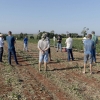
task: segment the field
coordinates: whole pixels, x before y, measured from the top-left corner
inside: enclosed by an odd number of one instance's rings
[[[7,56],[7,46],[6,41],[4,47],[3,63],[0,63],[0,100],[100,100],[100,62],[99,49],[96,50],[98,50],[97,53],[98,53],[97,58],[97,63],[93,64],[93,70],[94,74],[90,75],[89,70],[89,65],[87,65],[86,74],[84,74],[82,73],[83,69],[83,57],[84,57],[82,49],[83,49],[83,46],[81,42],[81,44],[77,44],[79,43],[79,40],[74,39],[76,42],[76,44],[74,44],[74,49],[73,53],[75,60],[76,61],[72,61],[68,62],[67,59],[67,53],[65,52],[56,52],[56,47],[55,49],[52,45],[51,47],[51,51],[52,61],[48,62],[48,69],[46,73],[44,70],[43,64],[42,66],[42,70],[40,73],[38,70],[38,54],[37,45],[35,42],[33,45],[32,40],[29,44],[29,52],[24,52],[23,49],[23,45],[22,41],[17,41],[16,45],[16,49],[18,61],[21,66],[17,66],[14,61],[13,56],[12,59],[12,65],[14,66],[10,66],[8,63]],[[63,46],[65,46],[64,42],[63,41]],[[50,44],[53,45],[53,43]],[[79,46],[82,45],[81,47]]]

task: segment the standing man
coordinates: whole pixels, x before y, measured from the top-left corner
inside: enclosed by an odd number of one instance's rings
[[[16,64],[18,65],[17,57],[16,57],[15,44],[15,39],[12,35],[12,32],[10,30],[8,33],[8,37],[7,35],[6,40],[8,44],[8,61],[11,66],[11,55],[13,54]]]
[[[94,41],[94,45],[93,54],[93,60],[95,64],[96,62],[96,45],[98,42],[98,38],[95,34],[95,31],[92,31],[92,40]]]
[[[41,64],[43,60],[44,62],[45,72],[47,70],[47,66],[48,58],[48,50],[50,46],[49,43],[49,41],[47,41],[46,36],[47,36],[45,32],[44,34],[43,32],[42,39],[38,41],[38,45],[39,53],[39,71],[41,71]]]
[[[2,62],[3,50],[4,43],[3,39],[3,35],[1,33],[0,35],[0,62]]]
[[[83,73],[87,72],[86,71],[86,64],[89,58],[90,66],[90,74],[92,74],[92,68],[93,56],[93,52],[92,54],[94,47],[94,41],[90,38],[92,38],[92,35],[90,34],[88,34],[87,39],[84,43],[84,68]]]
[[[60,47],[60,51],[62,52],[62,44],[61,46],[62,39],[61,35],[58,35],[57,40],[57,53]]]
[[[23,40],[24,44],[24,48],[23,49],[24,51],[28,51],[28,39],[26,35]]]
[[[68,54],[68,59],[67,57],[68,61],[70,61],[70,55],[72,59],[72,62],[74,60],[72,50],[73,39],[71,38],[71,34],[68,34],[68,37],[65,42],[66,44],[67,54],[68,52],[67,56]]]

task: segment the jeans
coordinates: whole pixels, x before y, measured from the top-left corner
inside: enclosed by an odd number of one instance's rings
[[[94,48],[92,52],[93,54],[93,61],[96,62],[96,48]]]
[[[28,44],[25,44],[24,42],[24,48],[22,49],[27,51],[28,49]]]
[[[68,59],[69,62],[70,60],[70,55],[73,61],[74,60],[73,56],[72,49],[67,49]]]
[[[0,47],[0,62],[2,62],[3,51],[3,47]]]
[[[10,65],[11,63],[11,55],[13,54],[15,62],[17,63],[15,64],[18,64],[17,57],[16,58],[16,53],[15,49],[8,49],[8,60]]]
[[[57,43],[57,52],[60,47],[60,51],[62,51],[62,47],[61,43]]]

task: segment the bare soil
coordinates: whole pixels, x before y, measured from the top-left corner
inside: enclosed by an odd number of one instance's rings
[[[7,44],[5,43],[3,59],[3,63],[0,63],[0,100],[100,100],[100,58],[98,55],[97,58],[97,63],[95,64],[93,64],[93,70],[94,74],[90,75],[89,70],[89,64],[87,64],[87,67],[86,74],[84,74],[82,73],[83,69],[83,56],[84,58],[83,52],[79,52],[73,51],[75,61],[72,61],[68,62],[67,59],[67,52],[56,52],[56,48],[52,47],[51,48],[52,61],[49,61],[48,64],[48,70],[46,71],[44,71],[44,67],[42,64],[42,70],[40,73],[38,70],[38,53],[37,44],[35,44],[29,43],[28,49],[29,51],[27,52],[23,51],[23,44],[21,41],[17,41],[16,46],[16,52],[18,60],[18,61],[20,65],[16,65],[12,55],[12,65],[11,67],[8,63],[7,54]]]

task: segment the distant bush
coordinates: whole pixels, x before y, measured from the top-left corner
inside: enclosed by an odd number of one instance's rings
[[[30,36],[30,39],[34,39],[34,36]]]

